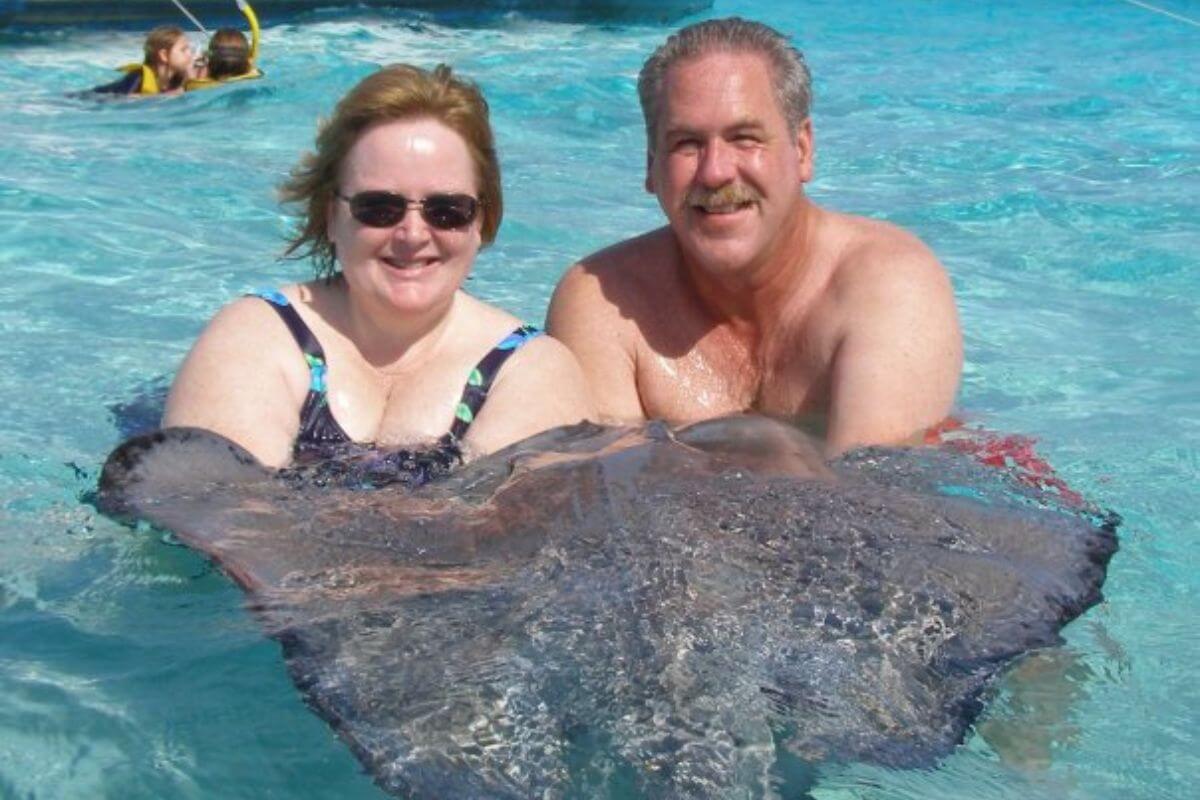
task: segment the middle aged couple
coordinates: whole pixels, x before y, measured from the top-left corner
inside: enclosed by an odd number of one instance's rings
[[[284,199],[304,206],[303,222],[288,251],[311,254],[318,279],[238,300],[219,311],[194,345],[171,388],[163,425],[208,428],[242,445],[267,465],[282,466],[358,447],[366,451],[417,445],[459,459],[490,452],[540,431],[587,418],[620,425],[657,417],[678,424],[749,410],[817,427],[831,455],[859,444],[906,442],[948,414],[961,372],[961,341],[950,282],[933,254],[913,236],[888,224],[822,209],[803,194],[814,163],[810,76],[801,54],[779,33],[760,23],[734,18],[697,23],[673,34],[645,63],[637,83],[648,135],[646,189],[656,195],[670,224],[582,259],[564,275],[549,306],[547,336],[461,290],[478,250],[493,241],[502,217],[500,176],[486,104],[476,87],[442,66],[430,71],[394,65],[367,77],[345,96],[281,191]]]

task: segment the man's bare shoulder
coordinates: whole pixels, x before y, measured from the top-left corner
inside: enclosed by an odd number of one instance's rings
[[[588,255],[573,266],[566,277],[577,277],[586,276],[608,287],[658,285],[668,276],[674,276],[678,261],[678,250],[669,228],[663,227],[614,244]]]
[[[616,244],[583,259],[568,270],[555,289],[547,314],[547,331],[573,351],[582,369],[601,419],[628,421],[644,419],[644,410],[639,396],[636,369],[640,353],[646,345],[646,332],[652,330],[664,299],[678,294],[677,255],[669,231],[662,229]]]
[[[556,310],[570,307],[572,314],[595,313],[605,309],[620,311],[622,316],[635,316],[644,304],[669,292],[673,284],[677,282],[678,251],[668,228],[662,228],[617,243],[585,257],[568,269],[559,282],[551,302],[551,318]]]
[[[836,261],[832,286],[841,299],[853,302],[874,299],[896,301],[895,292],[902,291],[911,296],[947,296],[950,288],[948,275],[930,248],[912,233],[885,221],[826,211]]]

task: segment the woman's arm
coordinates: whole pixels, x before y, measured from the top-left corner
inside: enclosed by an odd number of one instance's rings
[[[572,353],[560,342],[546,334],[530,341],[514,353],[498,374],[479,413],[464,439],[470,455],[475,456],[492,452],[550,428],[596,418],[596,414],[589,396],[581,368]]]
[[[255,298],[243,298],[222,309],[202,332],[183,363],[170,390],[162,427],[198,427],[213,431],[241,445],[267,466],[280,467],[289,463],[307,380],[306,365],[286,327],[266,302]]]

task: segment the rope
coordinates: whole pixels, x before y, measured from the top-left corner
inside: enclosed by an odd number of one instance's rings
[[[200,32],[207,36],[209,32],[183,4],[180,0],[172,0],[175,6],[198,28]]]
[[[1124,2],[1140,7],[1153,12],[1158,13],[1193,26],[1200,28],[1200,21],[1195,20],[1185,16],[1174,13],[1138,0],[1124,0]]]

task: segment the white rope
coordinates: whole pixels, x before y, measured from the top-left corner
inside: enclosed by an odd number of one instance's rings
[[[1168,11],[1138,0],[1124,0],[1124,2],[1158,13],[1196,27],[1200,28],[1200,21]]]
[[[205,27],[199,22],[183,4],[180,0],[172,0],[175,6],[198,28],[200,32],[207,36],[209,33]]]

